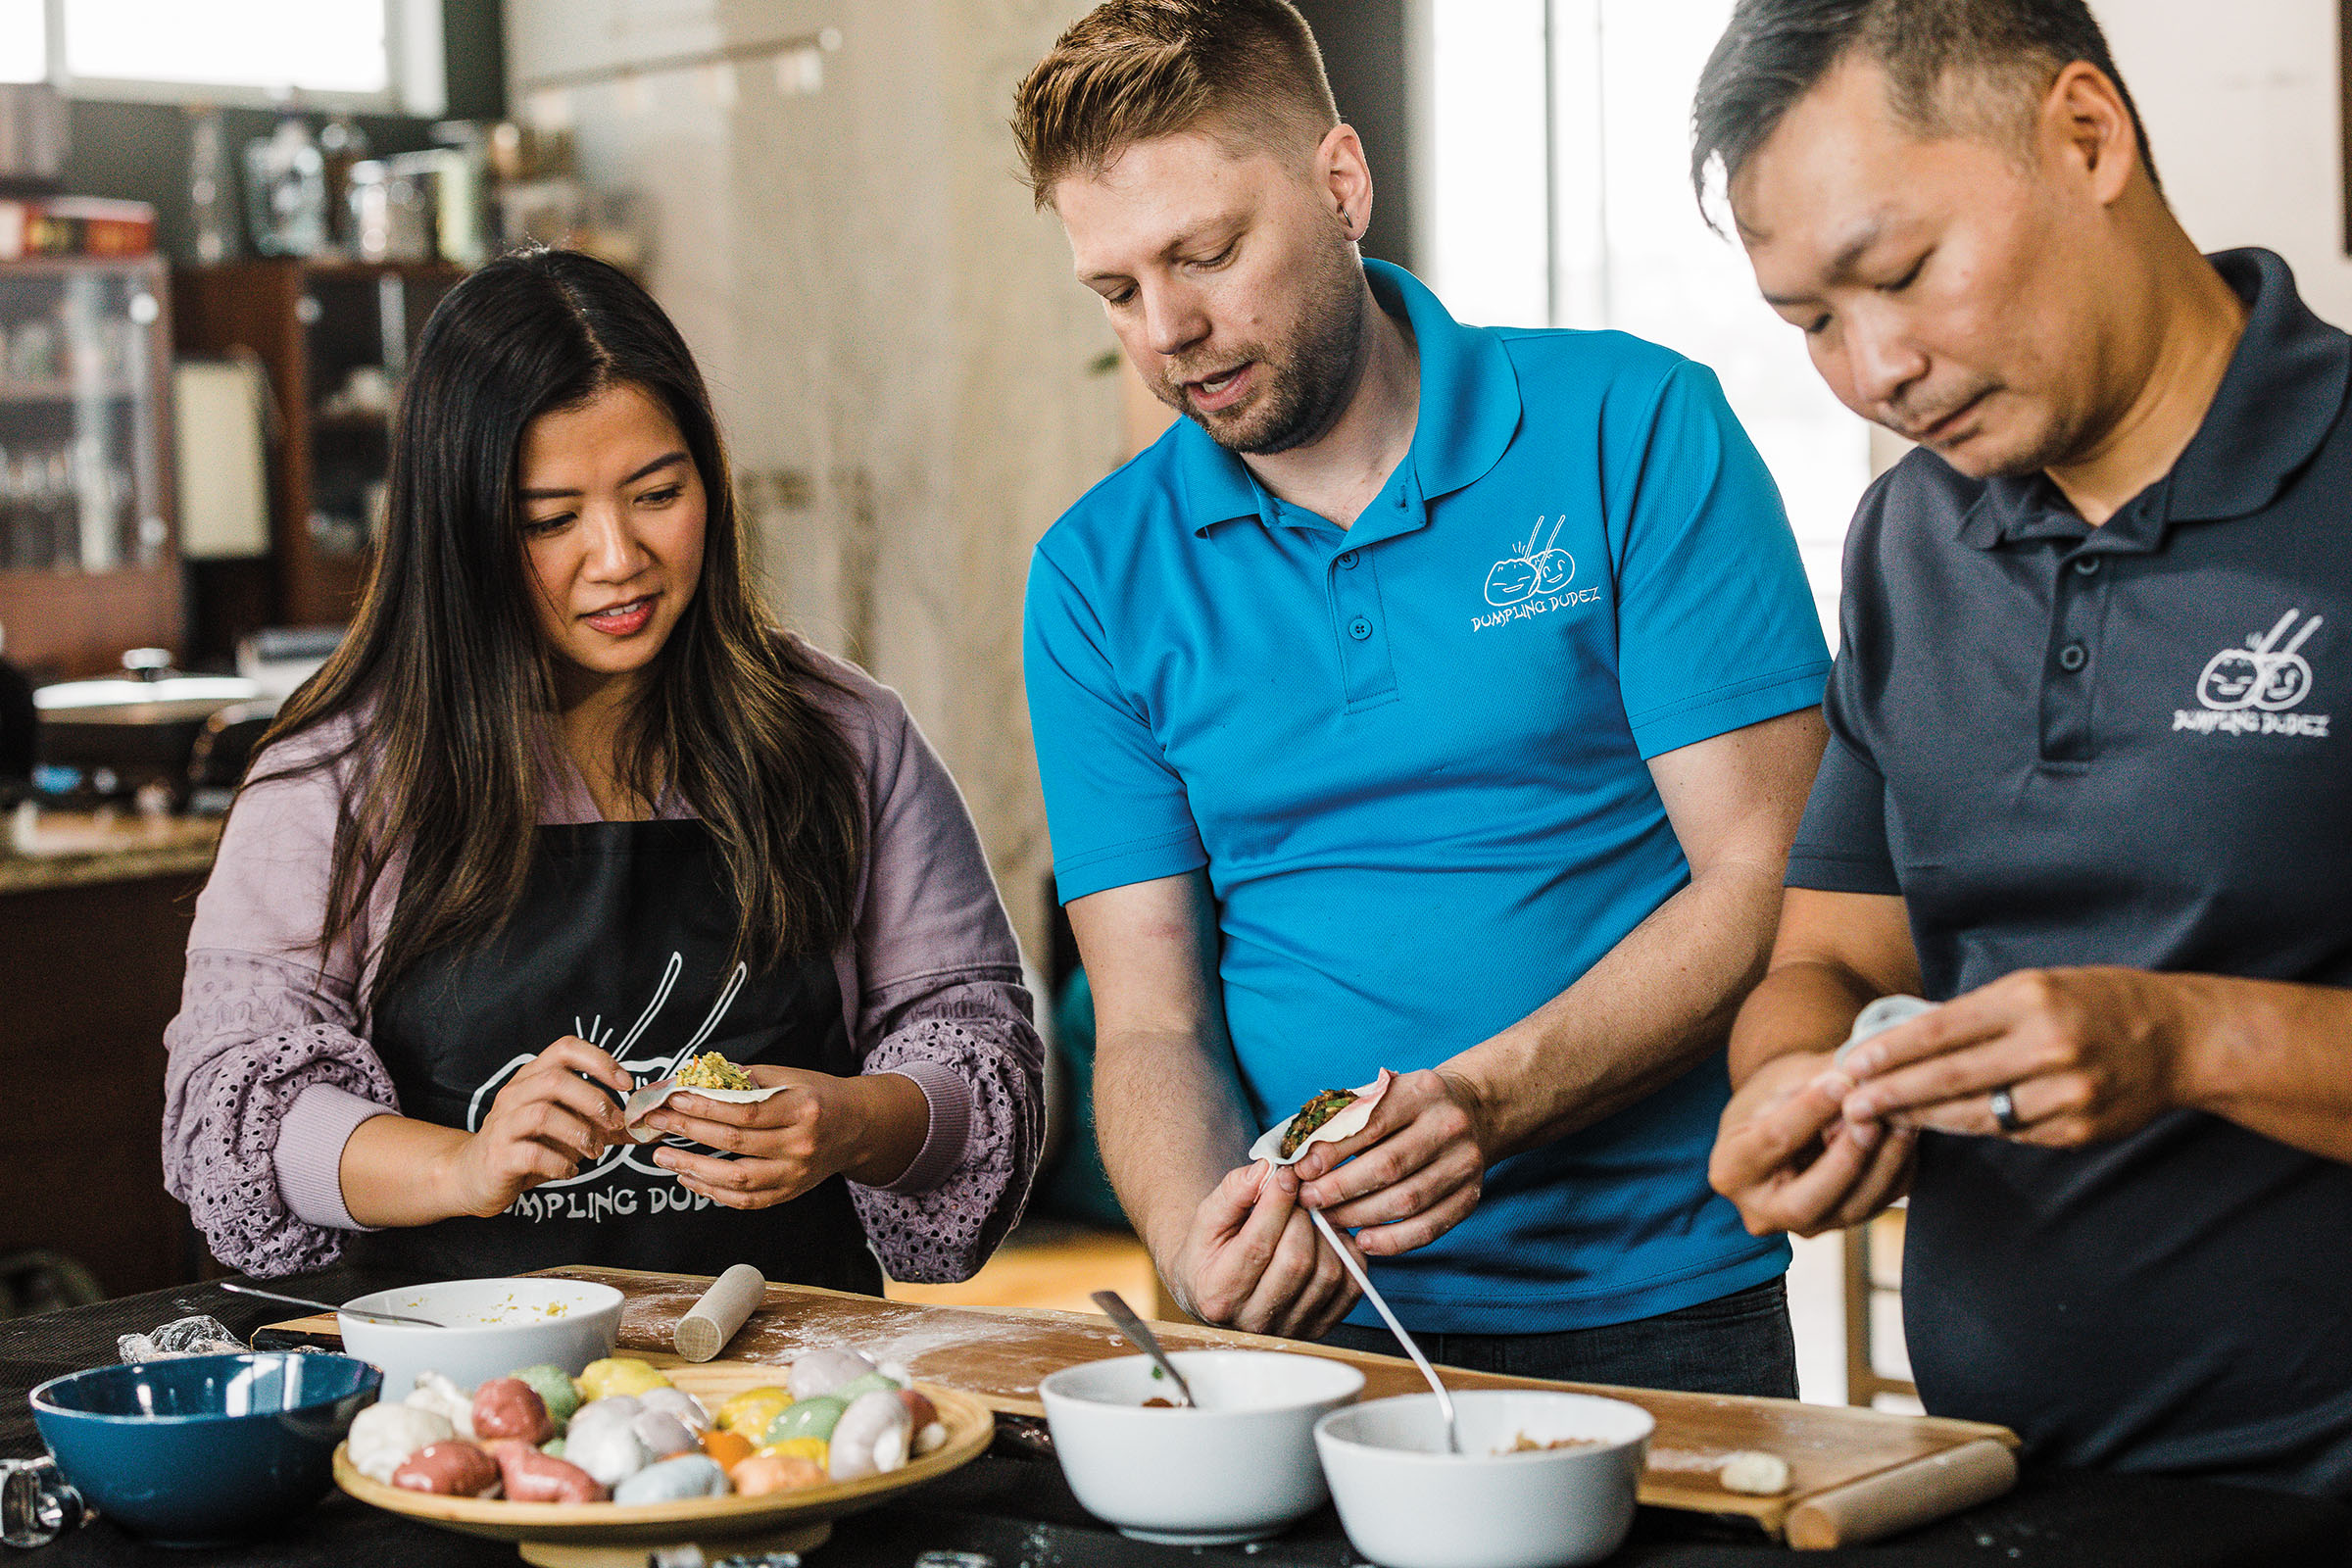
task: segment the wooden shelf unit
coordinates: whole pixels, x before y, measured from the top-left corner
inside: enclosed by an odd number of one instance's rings
[[[350,618],[371,559],[370,549],[341,549],[313,527],[314,514],[329,503],[352,525],[350,483],[370,463],[380,480],[382,456],[357,457],[351,451],[353,433],[388,427],[388,416],[321,415],[319,406],[353,368],[373,365],[396,387],[426,317],[463,271],[443,265],[262,259],[178,270],[177,346],[183,354],[215,356],[250,351],[267,369],[278,434],[270,455],[273,568],[261,588],[268,620],[290,624],[332,624]],[[216,627],[210,640],[229,638],[237,627]],[[322,454],[320,437],[329,436],[338,450]]]

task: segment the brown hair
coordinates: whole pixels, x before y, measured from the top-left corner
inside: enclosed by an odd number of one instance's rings
[[[541,762],[556,741],[552,658],[531,612],[517,488],[519,454],[530,421],[622,384],[645,391],[675,422],[701,480],[708,511],[701,579],[620,731],[616,777],[648,802],[671,784],[708,825],[738,906],[737,956],[760,969],[783,956],[826,951],[847,933],[863,848],[864,819],[856,756],[815,700],[837,684],[805,647],[771,629],[746,563],[724,450],[705,384],[682,338],[651,295],[614,268],[577,253],[538,250],[497,260],[452,289],[425,325],[402,398],[392,452],[383,541],[352,628],[324,667],[284,706],[266,745],[346,720],[349,742],[273,773],[263,756],[257,780],[351,765],[332,846],[322,954],[350,935],[394,858],[406,859],[367,1005],[422,956],[495,936],[522,897],[541,802]]]
[[[1258,150],[1307,131],[1316,142],[1341,121],[1309,24],[1287,0],[1106,0],[1070,26],[1017,88],[1012,125],[1037,206],[1047,206],[1054,185],[1071,173],[1095,174],[1135,142],[1201,127],[1211,122],[1241,149]]]

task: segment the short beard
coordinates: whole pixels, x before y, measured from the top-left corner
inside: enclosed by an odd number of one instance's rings
[[[1170,385],[1172,403],[1222,447],[1238,454],[1269,456],[1311,444],[1326,434],[1341,416],[1360,381],[1365,287],[1363,270],[1350,252],[1341,252],[1338,265],[1319,269],[1319,278],[1304,302],[1298,325],[1288,340],[1248,354],[1262,368],[1263,383],[1257,406],[1238,421],[1222,421],[1195,411],[1181,384]]]

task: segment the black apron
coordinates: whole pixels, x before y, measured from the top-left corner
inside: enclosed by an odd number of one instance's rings
[[[508,927],[494,940],[462,953],[434,953],[395,982],[376,1007],[372,1040],[410,1117],[473,1131],[513,1073],[564,1035],[576,1034],[611,1053],[641,1084],[667,1073],[691,1052],[717,1051],[738,1063],[769,1063],[844,1076],[858,1072],[829,956],[785,960],[759,974],[728,963],[738,909],[704,823],[664,820],[553,825],[536,829],[526,891]],[[743,1212],[689,1192],[651,1158],[658,1143],[617,1147],[568,1180],[534,1187],[495,1218],[462,1217],[355,1237],[353,1261],[438,1278],[500,1276],[547,1266],[581,1263],[706,1275],[748,1261],[771,1279],[879,1295],[883,1278],[839,1175],[783,1204]]]

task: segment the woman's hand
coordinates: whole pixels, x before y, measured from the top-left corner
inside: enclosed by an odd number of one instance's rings
[[[757,1063],[744,1069],[760,1088],[781,1087],[785,1091],[759,1102],[727,1102],[681,1091],[644,1120],[645,1125],[737,1156],[727,1159],[667,1145],[656,1151],[654,1161],[676,1173],[681,1186],[727,1206],[750,1209],[787,1202],[837,1173],[867,1186],[888,1185],[911,1164],[928,1132],[929,1102],[920,1087],[907,1077],[889,1072],[843,1077]]]
[[[623,1138],[621,1107],[605,1086],[624,1097],[635,1087],[630,1075],[608,1054],[576,1036],[566,1036],[550,1046],[502,1086],[479,1129],[449,1149],[442,1163],[441,1182],[450,1212],[486,1217],[502,1213],[522,1193],[545,1182],[569,1177]]]

